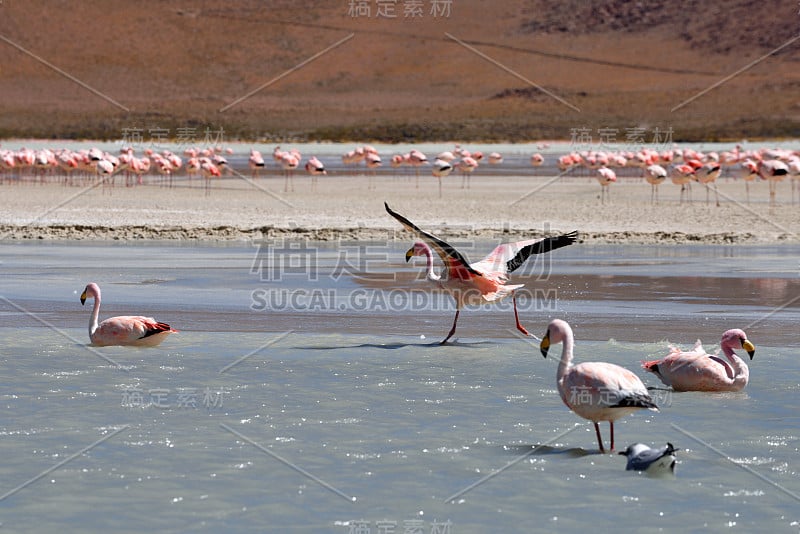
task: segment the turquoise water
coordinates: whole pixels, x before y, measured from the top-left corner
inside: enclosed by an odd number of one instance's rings
[[[626,471],[623,456],[597,454],[593,427],[564,408],[555,390],[555,360],[541,358],[536,340],[516,337],[510,306],[463,311],[454,345],[437,346],[451,324],[453,310],[446,299],[432,297],[419,273],[423,265],[404,263],[405,242],[334,247],[281,240],[261,245],[0,244],[0,349],[3,376],[0,481],[0,523],[8,531],[319,532],[376,532],[418,527],[425,533],[636,530],[728,530],[792,532],[800,531],[800,475],[798,471],[800,366],[798,247],[652,246],[575,246],[555,252],[549,262],[529,265],[519,278],[531,292],[520,303],[522,323],[539,336],[552,316],[566,318],[576,330],[576,359],[610,361],[633,369],[649,386],[659,384],[637,367],[640,360],[666,354],[668,341],[689,347],[699,336],[711,352],[725,328],[743,327],[757,347],[747,390],[734,394],[652,392],[662,410],[635,414],[616,424],[617,449],[637,441],[679,447],[676,477],[657,480]],[[102,316],[148,314],[180,330],[156,349],[87,348],[88,309],[80,305],[78,295],[89,280],[103,288]],[[480,242],[466,252],[475,259],[494,245]]]

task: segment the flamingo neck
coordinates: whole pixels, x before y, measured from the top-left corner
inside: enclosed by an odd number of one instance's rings
[[[93,309],[90,318],[88,327],[90,338],[98,328],[98,320],[100,304],[100,296],[101,295],[97,294],[94,299]]]
[[[430,248],[427,244],[424,244],[423,251],[426,258],[426,278],[434,282],[437,282],[441,280],[441,276],[435,273],[433,267],[433,257],[432,252]]]
[[[741,382],[746,384],[749,378],[749,369],[747,365],[734,351],[728,344],[722,344],[722,351],[731,365],[733,376],[731,376],[734,383]]]
[[[574,339],[570,332],[564,338],[562,342],[562,351],[561,358],[558,369],[558,378],[561,379],[567,372],[572,365],[573,359],[573,351]]]

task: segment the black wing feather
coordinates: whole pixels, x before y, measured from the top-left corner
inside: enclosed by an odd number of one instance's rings
[[[520,249],[516,256],[507,262],[507,272],[512,272],[518,268],[533,254],[540,254],[572,244],[578,239],[578,235],[577,230],[560,236],[546,238]]]
[[[482,276],[482,274],[470,267],[469,263],[463,255],[450,245],[436,236],[422,230],[406,218],[392,210],[385,201],[385,208],[388,213],[397,220],[405,227],[414,232],[420,237],[428,242],[434,250],[436,250],[443,262],[447,262],[448,258],[454,259],[460,263],[471,273],[478,276]]]

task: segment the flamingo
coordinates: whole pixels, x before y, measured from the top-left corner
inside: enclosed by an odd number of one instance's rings
[[[375,152],[366,152],[365,159],[365,164],[367,168],[370,172],[368,174],[368,186],[369,190],[375,189],[374,179],[378,168],[382,165],[382,161],[379,155]]]
[[[792,190],[792,202],[794,205],[795,191],[798,188],[796,183],[800,182],[800,158],[794,157],[789,160],[787,164],[791,180]]]
[[[456,312],[452,326],[447,336],[440,344],[444,344],[454,335],[461,308],[466,305],[476,305],[497,302],[512,294],[517,329],[525,335],[529,335],[528,331],[520,324],[513,291],[524,285],[505,285],[509,274],[519,267],[533,254],[542,254],[574,243],[578,239],[577,231],[555,237],[551,237],[540,240],[529,240],[498,245],[483,261],[470,264],[465,257],[450,245],[433,235],[422,230],[384,203],[386,211],[408,230],[416,234],[422,241],[417,243],[405,253],[407,262],[414,256],[425,256],[427,260],[427,279],[446,291],[453,297],[456,303]],[[440,274],[434,273],[431,249],[435,250],[445,264],[445,270]]]
[[[89,323],[89,336],[93,346],[125,345],[154,347],[161,343],[170,333],[177,332],[167,324],[156,321],[152,318],[140,316],[118,316],[107,319],[98,324],[98,317],[101,300],[101,294],[99,286],[95,283],[88,283],[80,297],[81,304],[84,305],[87,298],[94,298],[94,304]]]
[[[530,161],[531,164],[534,168],[539,167],[544,163],[544,158],[540,153],[536,153],[531,156]]]
[[[281,161],[281,165],[285,173],[285,185],[284,192],[288,192],[291,182],[291,191],[294,191],[293,171],[299,166],[300,160],[299,153],[287,152],[283,154]]]
[[[305,169],[312,177],[312,190],[315,190],[317,184],[318,176],[323,175],[327,175],[327,172],[324,166],[321,162],[316,156],[312,156],[305,165]]]
[[[598,423],[600,421],[608,421],[610,428],[610,450],[614,451],[614,421],[641,409],[658,410],[641,380],[632,372],[620,366],[605,362],[584,362],[576,365],[572,363],[574,338],[572,329],[566,321],[556,319],[551,321],[540,345],[541,354],[546,358],[551,344],[563,343],[561,359],[557,373],[557,385],[560,396],[565,405],[578,415],[593,422],[601,454],[605,452]]]
[[[601,203],[604,203],[605,199],[609,197],[609,185],[612,183],[617,181],[616,174],[613,170],[604,166],[597,169],[596,177],[601,186]]]
[[[470,178],[471,174],[479,165],[477,161],[473,158],[468,156],[462,158],[458,163],[457,161],[456,167],[461,171],[462,177],[462,183],[461,188],[464,189],[466,183],[466,189],[470,189]]]
[[[774,206],[775,202],[776,186],[778,181],[782,181],[789,173],[789,168],[787,164],[777,159],[771,159],[764,161],[760,161],[759,170],[759,174],[763,179],[768,180],[769,186],[770,206]]]
[[[670,347],[671,353],[662,359],[642,362],[642,368],[655,374],[666,385],[670,386],[676,391],[741,391],[747,385],[749,378],[749,369],[745,362],[735,354],[734,349],[744,349],[752,360],[756,348],[747,338],[746,334],[741,329],[731,329],[722,334],[721,347],[725,359],[706,353],[698,339],[691,351],[685,352],[674,346]]]
[[[697,181],[705,186],[707,199],[705,203],[709,204],[709,191],[710,187],[709,184],[714,183],[716,179],[721,173],[721,166],[717,161],[712,159],[710,162],[706,163],[696,171],[696,177]],[[718,192],[715,186],[714,190],[716,198],[716,206],[720,207]]]
[[[504,158],[503,157],[500,153],[496,152],[493,152],[489,154],[488,158],[489,164],[496,165],[496,164],[500,164],[502,163]]]
[[[691,182],[695,176],[695,169],[691,165],[685,164],[677,165],[671,168],[670,173],[672,182],[676,185],[681,185],[680,199],[680,203],[682,203],[684,198],[685,193],[689,201],[691,201]]]
[[[251,170],[252,177],[257,179],[259,170],[265,168],[265,162],[262,155],[260,151],[253,149],[251,149],[250,155],[248,160],[248,164]]]
[[[200,160],[200,171],[205,180],[205,196],[209,196],[210,192],[211,178],[220,178],[221,173],[218,167],[207,157],[202,157]]]
[[[437,178],[439,187],[439,198],[442,198],[442,178],[448,176],[452,172],[453,168],[450,162],[440,159],[436,159],[432,166],[432,172],[433,176]]]
[[[740,178],[745,181],[746,189],[746,198],[748,203],[750,202],[749,193],[749,183],[755,179],[758,175],[758,166],[756,162],[751,159],[747,158],[733,165],[731,169],[732,176],[735,178]]]
[[[645,170],[645,178],[647,182],[651,184],[651,205],[654,201],[654,197],[656,204],[658,201],[658,186],[666,180],[667,174],[666,170],[660,165],[654,164],[649,166]]]
[[[412,149],[409,153],[408,164],[412,166],[415,170],[416,178],[416,183],[415,188],[419,189],[419,166],[428,164],[428,160],[426,155],[420,151],[416,149]]]

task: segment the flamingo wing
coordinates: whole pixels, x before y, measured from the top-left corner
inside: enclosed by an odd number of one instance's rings
[[[574,231],[559,236],[536,240],[528,240],[511,243],[502,244],[498,246],[484,259],[472,266],[482,271],[490,271],[504,274],[512,272],[519,268],[532,254],[542,254],[574,243],[578,237],[578,233]]]
[[[450,245],[436,236],[422,230],[406,218],[392,210],[385,201],[385,208],[387,212],[399,222],[408,230],[414,233],[436,251],[445,265],[451,278],[468,279],[477,276],[484,276],[481,272],[475,269],[471,266],[463,255]]]

